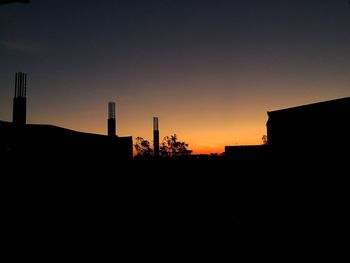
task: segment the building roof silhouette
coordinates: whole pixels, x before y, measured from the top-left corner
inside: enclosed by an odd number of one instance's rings
[[[287,155],[302,156],[306,159],[316,156],[323,156],[329,158],[336,156],[336,158],[342,157],[342,152],[350,147],[350,97],[336,99],[294,107],[268,112],[267,131],[269,148],[276,153],[282,153]]]
[[[76,131],[52,125],[31,124],[27,124],[23,126],[17,126],[10,122],[0,121],[0,151],[6,154],[18,156],[20,155],[41,157],[45,158],[48,156],[56,156],[60,155],[60,158],[77,158],[81,157],[96,158],[107,158],[112,160],[125,159],[132,159],[132,137],[111,137],[106,135],[94,134]]]
[[[333,110],[337,109],[341,107],[348,107],[348,106],[350,102],[350,97],[343,97],[345,98],[340,98],[332,100],[325,101],[319,102],[303,105],[293,107],[277,110],[272,111],[268,111],[268,116],[273,116],[273,117],[284,114],[291,114],[306,113],[308,112],[313,113],[317,113],[323,110]]]

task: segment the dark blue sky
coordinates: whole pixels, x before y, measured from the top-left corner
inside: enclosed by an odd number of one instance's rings
[[[226,144],[252,144],[261,142],[261,135],[265,133],[266,111],[308,103],[348,96],[350,92],[350,7],[347,0],[207,0],[135,0],[115,1],[103,0],[79,1],[31,0],[31,4],[10,4],[0,6],[0,120],[11,120],[11,108],[15,71],[28,72],[28,121],[35,123],[49,123],[83,131],[105,133],[105,123],[107,102],[114,99],[117,103],[119,134],[151,138],[152,116],[159,116],[163,135],[176,133],[191,144],[197,151],[218,151]]]

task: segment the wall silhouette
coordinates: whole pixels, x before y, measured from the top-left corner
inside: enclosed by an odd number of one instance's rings
[[[1,153],[10,156],[16,157],[27,156],[47,159],[60,157],[61,161],[66,160],[72,160],[81,158],[96,159],[96,161],[103,159],[115,160],[115,161],[128,159],[132,159],[132,137],[117,137],[111,138],[105,135],[94,134],[79,132],[51,125],[45,125],[29,124],[19,127],[9,122],[0,121],[0,132],[1,136],[0,141]]]
[[[268,112],[269,118],[267,124],[268,146],[277,155],[282,156],[287,154],[295,157],[306,158],[322,157],[329,158],[337,158],[341,157],[343,153],[349,149],[350,143],[350,97],[338,99],[300,106],[291,108]]]

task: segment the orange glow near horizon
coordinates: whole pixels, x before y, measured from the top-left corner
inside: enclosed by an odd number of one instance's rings
[[[107,102],[116,101],[117,135],[124,136],[141,137],[152,142],[153,131],[152,124],[153,117],[159,117],[160,140],[166,136],[176,134],[179,140],[187,143],[194,154],[222,153],[226,145],[262,145],[262,137],[266,132],[267,112],[302,105],[350,96],[350,59],[349,11],[345,6],[347,1],[320,1],[316,4],[311,1],[217,1],[168,1],[108,1],[106,5],[92,0],[82,8],[81,1],[34,1],[29,6],[9,5],[0,9],[0,16],[6,24],[1,30],[0,53],[0,120],[11,121],[15,71],[22,71],[28,74],[27,93],[27,122],[35,124],[50,124],[86,133],[107,134]]]
[[[261,136],[266,133],[265,125],[266,121],[265,112],[260,118],[239,120],[236,122],[220,120],[214,116],[204,116],[194,122],[190,116],[182,119],[176,118],[176,116],[160,117],[160,137],[161,141],[165,136],[176,134],[180,141],[184,141],[189,144],[188,149],[192,150],[192,154],[208,154],[215,153],[220,154],[224,152],[224,147],[228,145],[243,145],[262,144]],[[99,112],[90,112],[71,114],[70,119],[56,119],[51,118],[51,122],[44,121],[39,119],[30,118],[29,123],[45,123],[79,131],[100,134],[107,134],[107,113],[100,110]],[[138,118],[123,115],[119,109],[119,116],[117,112],[117,134],[120,136],[132,136],[134,141],[136,137],[140,136],[152,143],[153,138],[152,121],[153,115],[146,113]]]
[[[160,140],[166,136],[176,134],[179,140],[189,144],[189,148],[195,154],[223,153],[225,146],[234,145],[257,145],[262,144],[262,137],[266,132],[267,112],[274,110],[349,96],[347,81],[328,80],[308,81],[292,81],[289,76],[278,75],[278,71],[272,72],[267,76],[257,70],[250,73],[249,77],[243,77],[231,76],[223,71],[220,76],[189,74],[171,82],[166,78],[170,76],[145,78],[142,74],[133,84],[137,90],[125,84],[126,88],[122,92],[113,90],[96,90],[96,86],[109,84],[114,87],[122,86],[117,79],[107,79],[101,84],[99,79],[92,78],[88,81],[79,82],[78,86],[75,90],[73,85],[69,86],[69,94],[63,93],[59,90],[60,83],[54,83],[50,92],[41,87],[45,92],[38,94],[28,89],[27,112],[28,123],[50,124],[78,131],[99,134],[107,134],[107,106],[109,101],[116,101],[117,135],[124,136],[141,137],[152,142],[153,130],[152,123],[153,117],[159,117]],[[1,106],[6,114],[5,120],[11,120],[12,114],[11,89],[5,94],[9,99]],[[40,77],[32,78],[31,86],[40,85]],[[82,85],[87,91],[81,92]],[[7,86],[12,86],[10,80]]]
[[[152,123],[153,117],[159,117],[160,140],[166,136],[176,134],[179,140],[189,144],[188,148],[196,154],[224,153],[224,146],[237,145],[257,145],[262,144],[262,136],[266,133],[267,111],[301,105],[334,98],[330,91],[316,97],[312,95],[301,97],[287,93],[283,94],[276,93],[267,97],[250,97],[244,94],[236,97],[230,96],[219,96],[218,93],[208,94],[204,93],[205,97],[198,97],[197,94],[179,95],[181,103],[176,100],[161,100],[156,96],[148,96],[148,101],[143,101],[143,94],[139,95],[122,97],[118,100],[116,113],[117,123],[117,135],[124,136],[141,137],[152,143],[153,130]],[[77,106],[73,101],[62,107],[59,103],[50,107],[34,101],[34,97],[28,104],[28,122],[50,124],[79,131],[100,134],[107,134],[107,110],[108,96],[88,96],[85,101]],[[166,98],[171,96],[164,91],[159,94]],[[346,95],[346,91],[336,96]],[[50,111],[44,111],[48,107]]]

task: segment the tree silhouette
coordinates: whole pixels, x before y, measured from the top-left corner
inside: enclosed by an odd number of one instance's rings
[[[160,147],[160,155],[164,157],[170,157],[181,156],[190,155],[192,151],[187,149],[188,145],[187,143],[179,141],[176,134],[173,135],[164,137]]]
[[[150,144],[148,140],[144,140],[142,137],[138,137],[136,138],[136,142],[134,145],[135,149],[137,153],[136,156],[141,157],[149,157],[153,156],[153,150],[150,146]]]
[[[262,137],[263,145],[267,145],[268,143],[268,139],[267,135],[263,135]]]

